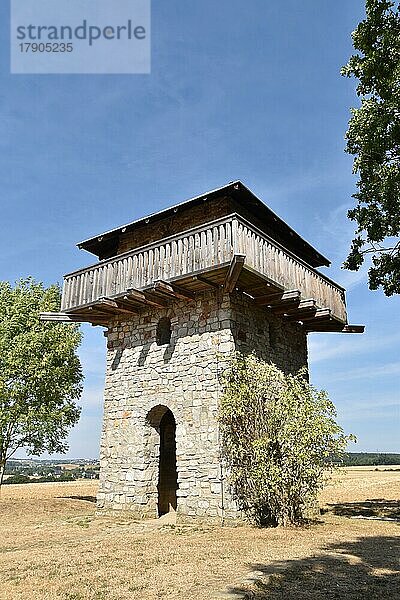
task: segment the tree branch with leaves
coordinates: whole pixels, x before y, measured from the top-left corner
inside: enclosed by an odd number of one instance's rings
[[[360,177],[357,183],[358,191],[353,195],[357,205],[348,212],[348,217],[358,225],[344,268],[358,271],[367,256],[371,255],[372,265],[369,270],[369,288],[375,290],[381,286],[387,297],[400,292],[400,79],[400,6],[389,0],[366,0],[366,19],[360,23],[352,35],[354,48],[360,52],[352,56],[341,72],[345,77],[356,77],[359,81],[356,90],[362,106],[353,109],[346,136],[347,142],[346,151],[355,156],[352,171]]]

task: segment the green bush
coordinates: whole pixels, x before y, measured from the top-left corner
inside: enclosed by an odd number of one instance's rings
[[[245,356],[235,353],[222,377],[223,393],[220,404],[219,420],[221,432],[222,450],[234,496],[240,507],[251,521],[259,525],[285,525],[305,523],[315,507],[317,492],[326,483],[327,476],[336,466],[337,457],[343,456],[347,443],[355,436],[346,436],[335,420],[336,414],[334,406],[324,391],[318,391],[308,383],[305,371],[295,375],[286,375],[275,366],[259,359],[253,355]]]
[[[5,484],[21,484],[30,483],[32,479],[28,476],[20,474],[16,474],[16,475],[9,477],[2,482]]]

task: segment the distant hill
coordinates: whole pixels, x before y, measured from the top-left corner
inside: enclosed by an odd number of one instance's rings
[[[79,479],[98,479],[100,466],[98,460],[83,459],[13,459],[7,462],[5,472],[7,484],[18,483],[38,482],[67,481]]]
[[[17,458],[7,460],[7,464],[12,466],[23,465],[23,466],[30,465],[37,465],[78,464],[95,464],[99,462],[99,458],[80,458],[50,459],[28,458]]]
[[[346,453],[344,462],[344,466],[365,466],[388,465],[400,465],[400,453]]]

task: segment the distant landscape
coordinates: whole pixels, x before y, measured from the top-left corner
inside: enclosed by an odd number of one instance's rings
[[[8,461],[6,468],[4,484],[42,483],[51,482],[65,482],[83,479],[98,479],[100,465],[97,459],[79,459],[16,459]],[[400,453],[347,453],[342,466],[396,466],[400,465]]]
[[[61,460],[43,459],[14,459],[7,462],[5,473],[4,484],[42,483],[51,482],[73,481],[81,479],[99,479],[99,461],[94,459],[67,459]]]
[[[400,453],[380,453],[346,453],[345,459],[343,463],[344,466],[369,466],[400,465]]]

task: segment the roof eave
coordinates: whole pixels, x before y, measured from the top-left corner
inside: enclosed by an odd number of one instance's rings
[[[123,234],[129,229],[133,228],[142,224],[147,224],[154,220],[176,213],[179,209],[196,203],[202,200],[205,201],[211,196],[215,196],[224,193],[233,193],[237,196],[238,192],[244,193],[249,196],[254,203],[259,206],[261,211],[267,211],[268,215],[275,221],[284,227],[290,235],[294,237],[296,241],[303,245],[306,253],[314,256],[315,258],[313,266],[330,266],[331,261],[319,252],[309,243],[258,198],[248,187],[239,180],[235,180],[223,186],[214,189],[174,205],[140,218],[124,225],[117,227],[77,243],[77,247],[96,255],[95,247],[100,243],[115,236]]]

